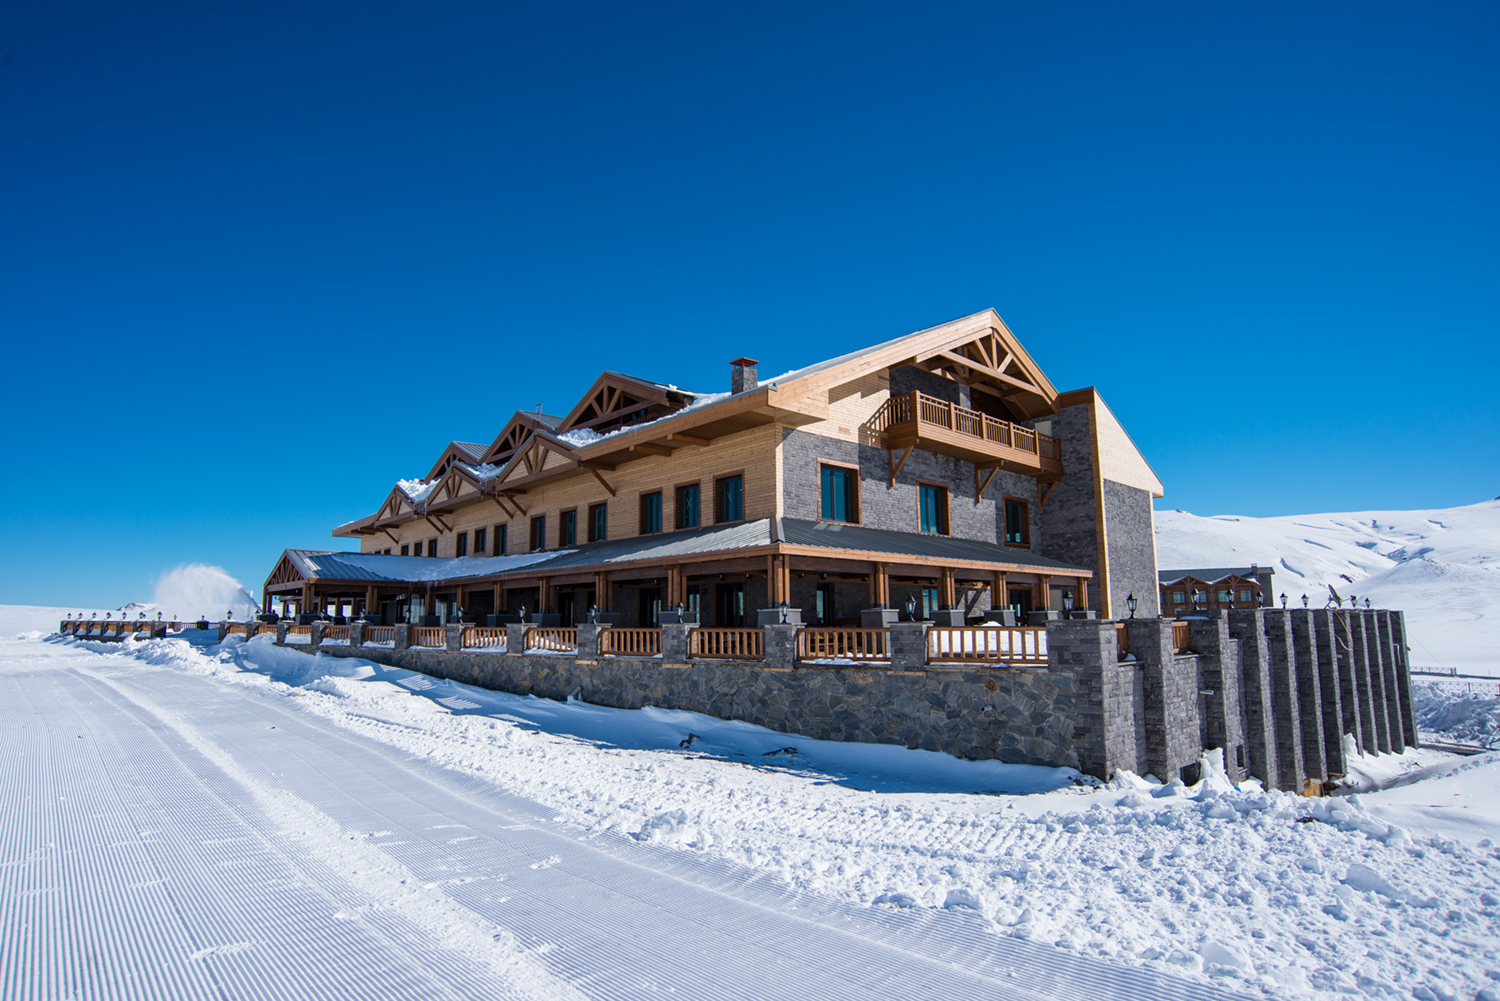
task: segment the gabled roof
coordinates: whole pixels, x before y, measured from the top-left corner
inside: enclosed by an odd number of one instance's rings
[[[685,393],[675,387],[606,370],[594,383],[556,429],[560,434],[578,429],[625,423],[637,423],[657,419],[692,402],[694,394]]]
[[[485,445],[469,442],[451,441],[440,456],[424,479],[429,480],[435,479],[445,472],[454,462],[482,463],[488,450]]]
[[[1257,566],[1251,567],[1171,570],[1159,571],[1159,584],[1169,585],[1184,579],[1191,579],[1211,584],[1216,584],[1235,576],[1248,581],[1253,581],[1259,576],[1275,574],[1273,566]]]
[[[504,463],[532,432],[537,429],[556,430],[562,423],[564,418],[535,412],[516,411],[493,441],[475,461],[494,464]]]

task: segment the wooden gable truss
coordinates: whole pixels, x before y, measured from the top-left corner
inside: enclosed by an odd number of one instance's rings
[[[616,373],[604,372],[559,426],[558,433],[584,428],[602,432],[616,427],[656,420],[680,409],[692,400],[692,396]]]
[[[504,465],[526,441],[533,431],[540,429],[548,429],[551,425],[539,419],[539,415],[532,412],[516,411],[486,451],[482,461],[487,464]]]
[[[522,484],[547,476],[578,469],[582,467],[575,449],[557,440],[551,434],[533,433],[507,464],[503,472],[492,481],[494,493],[505,494],[511,491],[525,492]]]
[[[477,463],[481,454],[485,451],[482,446],[474,446],[472,451],[464,446],[474,444],[451,441],[424,479],[429,480],[435,479],[447,472],[456,463]]]
[[[267,591],[278,590],[288,590],[294,587],[300,588],[307,580],[287,554],[283,554],[265,583],[263,590]]]
[[[1023,420],[1056,414],[1056,391],[1002,323],[972,338],[923,350],[912,359],[913,365],[999,399],[1014,416]]]

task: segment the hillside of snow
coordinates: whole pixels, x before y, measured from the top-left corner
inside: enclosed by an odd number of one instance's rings
[[[1162,570],[1247,566],[1273,567],[1275,594],[1286,593],[1295,608],[1305,592],[1314,608],[1324,606],[1330,584],[1344,597],[1369,598],[1374,606],[1401,610],[1405,613],[1414,668],[1500,675],[1500,503],[1499,499],[1461,507],[1418,511],[1380,511],[1259,518],[1224,515],[1203,518],[1181,510],[1156,512],[1158,564]]]

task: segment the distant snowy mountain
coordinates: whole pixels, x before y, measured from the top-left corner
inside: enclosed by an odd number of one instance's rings
[[[1286,592],[1294,608],[1307,593],[1314,607],[1323,607],[1330,584],[1344,596],[1369,597],[1374,605],[1405,611],[1414,666],[1425,669],[1457,668],[1460,672],[1500,674],[1500,503],[1500,499],[1445,510],[1383,511],[1260,518],[1233,516],[1200,517],[1180,510],[1156,512],[1158,564],[1164,570],[1252,565],[1275,567],[1275,594]]]

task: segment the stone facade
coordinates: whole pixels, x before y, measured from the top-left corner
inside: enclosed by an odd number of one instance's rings
[[[1159,615],[1160,590],[1157,575],[1152,498],[1150,492],[1102,478],[1106,528],[1105,535],[1110,571],[1110,585],[1113,602],[1112,614],[1119,615],[1126,613],[1126,597],[1133,594],[1138,602],[1137,615],[1149,618]]]

